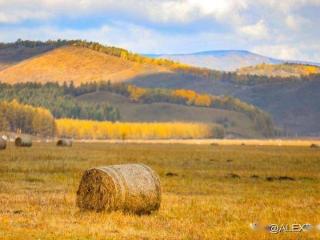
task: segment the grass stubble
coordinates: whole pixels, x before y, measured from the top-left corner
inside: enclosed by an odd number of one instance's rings
[[[258,222],[262,224],[275,223],[282,224],[303,223],[320,224],[320,150],[304,146],[227,146],[164,144],[118,144],[96,143],[77,143],[71,148],[58,148],[53,144],[35,143],[32,148],[15,148],[11,142],[7,149],[0,152],[0,239],[24,240],[33,239],[68,239],[72,240],[107,239],[262,239],[319,239],[320,231],[315,231],[300,233],[282,233],[276,235],[264,232],[255,232],[248,227],[251,222]],[[152,214],[139,216],[133,214],[80,211],[75,205],[76,193],[83,171],[92,167],[126,163],[144,163],[159,173],[162,186],[162,201],[160,209]]]

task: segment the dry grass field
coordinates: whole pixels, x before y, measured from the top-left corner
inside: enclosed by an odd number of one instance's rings
[[[0,240],[59,239],[81,240],[98,239],[219,239],[320,239],[320,230],[301,233],[287,233],[275,234],[253,231],[248,227],[251,222],[288,224],[299,223],[320,224],[320,149],[303,146],[204,145],[164,144],[141,144],[77,143],[71,148],[57,148],[53,144],[35,143],[32,148],[15,148],[11,142],[7,150],[0,152]],[[160,210],[148,216],[137,216],[119,212],[109,213],[81,212],[75,207],[75,195],[83,170],[96,166],[136,162],[146,163],[159,173],[162,184],[163,198]]]

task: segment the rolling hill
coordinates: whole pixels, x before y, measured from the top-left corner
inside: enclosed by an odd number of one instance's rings
[[[207,68],[216,70],[229,71],[234,71],[240,68],[265,63],[276,64],[283,63],[283,61],[267,57],[246,51],[242,50],[225,50],[221,51],[211,51],[201,52],[186,54],[167,54],[159,55],[149,54],[146,56],[157,58],[163,58],[187,64],[194,66]]]
[[[184,80],[172,78],[169,80],[164,80],[164,76],[159,73],[151,77],[135,79],[133,83],[142,87],[156,87],[177,89],[182,88],[193,90],[198,92],[207,93],[215,95],[226,95],[235,97],[241,100],[252,104],[269,113],[272,117],[276,125],[284,130],[288,136],[320,136],[320,127],[319,123],[320,115],[319,101],[320,97],[320,75],[315,75],[312,80],[308,79],[298,78],[292,81],[288,81],[281,78],[275,79],[269,82],[253,82],[249,84],[240,82],[220,81],[216,81],[200,78],[195,80],[188,78]]]
[[[130,101],[127,97],[105,91],[90,93],[82,95],[77,98],[80,101],[87,102],[102,103],[107,102],[119,109],[121,117],[121,121],[130,122],[194,122],[216,123],[224,126],[227,138],[228,137],[262,138],[263,136],[260,131],[254,126],[254,121],[244,114],[235,111],[218,109],[201,107],[178,105],[180,104],[164,103],[149,103],[151,104],[135,103]]]
[[[8,83],[29,82],[34,82],[43,83],[52,81],[60,83],[73,81],[76,86],[82,83],[96,81],[102,81],[121,82],[138,76],[159,73],[170,73],[170,70],[164,67],[139,63],[130,61],[114,56],[106,54],[86,48],[73,46],[64,46],[24,60],[16,64],[7,67],[0,71],[0,81]]]

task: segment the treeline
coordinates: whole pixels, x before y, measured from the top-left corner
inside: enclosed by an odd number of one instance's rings
[[[46,109],[38,107],[33,107],[29,105],[21,104],[14,100],[13,102],[0,101],[0,132],[13,132],[36,135],[43,137],[51,137],[55,136],[82,139],[166,139],[220,138],[224,138],[224,130],[221,126],[213,124],[187,123],[121,123],[119,122],[115,123],[108,121],[93,121],[87,120],[61,119],[55,120],[51,113]]]
[[[44,84],[32,83],[22,83],[13,85],[5,84],[0,84],[0,100],[11,101],[15,99],[21,103],[28,104],[38,107],[43,107],[49,109],[52,114],[57,118],[88,119],[102,121],[117,121],[121,119],[119,110],[108,103],[97,103],[78,101],[75,98],[83,94],[101,91],[107,91],[119,94],[127,97],[133,102],[148,104],[148,103],[165,102],[169,103],[193,106],[215,108],[240,112],[246,115],[254,122],[256,129],[260,131],[267,137],[273,136],[273,125],[269,115],[254,106],[241,101],[235,98],[226,96],[214,96],[206,94],[200,94],[191,90],[177,89],[179,90],[152,88],[141,88],[133,85],[121,84],[110,84],[110,82],[95,82],[88,83],[75,87],[72,83],[61,86],[56,83],[48,83]]]
[[[51,113],[46,109],[38,107],[34,107],[27,105],[21,104],[14,100],[10,102],[4,101],[0,102],[0,131],[6,131],[32,134],[42,136],[54,136],[56,129],[55,120]]]
[[[178,90],[154,88],[141,88],[133,85],[121,84],[110,84],[110,82],[94,82],[92,83],[81,84],[79,87],[66,90],[71,94],[75,96],[79,96],[83,94],[99,91],[107,91],[119,94],[128,97],[132,102],[147,103],[164,102],[178,104],[193,106],[215,108],[240,112],[248,116],[254,122],[256,129],[262,132],[266,137],[270,137],[274,135],[274,127],[270,116],[258,108],[250,104],[241,101],[235,98],[227,96],[214,96],[206,94],[200,94],[192,90],[178,89]]]
[[[15,42],[9,43],[0,43],[0,49],[12,47],[16,48],[23,47],[31,48],[46,47],[50,47],[54,48],[55,47],[59,47],[72,44],[72,43],[76,41],[64,40],[53,40],[43,41],[39,41],[23,40],[19,39]]]
[[[185,64],[162,58],[152,58],[148,57],[135,53],[134,53],[122,48],[106,46],[96,42],[90,42],[82,40],[77,40],[69,43],[74,46],[83,47],[87,48],[103,53],[121,58],[127,60],[144,64],[150,64],[159,66],[163,66],[169,68],[174,71],[191,74],[200,75],[207,78],[211,78],[220,75],[220,72],[204,68],[194,67],[190,65]]]
[[[295,76],[297,75],[283,76],[268,76],[268,74],[263,74],[263,75],[255,73],[252,74],[248,72],[241,74],[241,72],[224,72],[215,71],[215,72],[210,74],[208,78],[209,80],[218,81],[223,81],[228,82],[233,84],[244,85],[252,85],[272,83],[296,82],[313,81],[319,81],[320,79],[320,74],[318,73],[310,73],[307,75]]]
[[[186,123],[132,123],[116,122],[118,123],[81,120],[65,119],[56,119],[57,127],[57,135],[60,137],[64,137],[82,139],[120,139],[124,140],[129,139],[189,139],[212,138],[224,138],[224,129],[218,125],[212,124]]]
[[[70,94],[75,88],[72,83],[61,86],[56,83],[48,83],[44,84],[32,83],[24,83],[12,85],[0,83],[0,100],[11,101],[15,99],[21,103],[28,104],[38,107],[43,107],[50,110],[51,113],[57,118],[66,118],[89,119],[93,119],[101,121],[116,121],[120,119],[120,114],[117,108],[114,107],[107,103],[90,103],[77,101],[74,96]]]

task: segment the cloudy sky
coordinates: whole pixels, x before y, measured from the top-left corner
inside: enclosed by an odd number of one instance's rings
[[[9,0],[0,0],[0,41],[5,42],[14,41],[19,38],[36,40],[59,39],[84,39],[122,47],[141,53],[186,53],[198,51],[229,49],[244,49],[276,58],[315,61],[320,62],[320,0]]]

